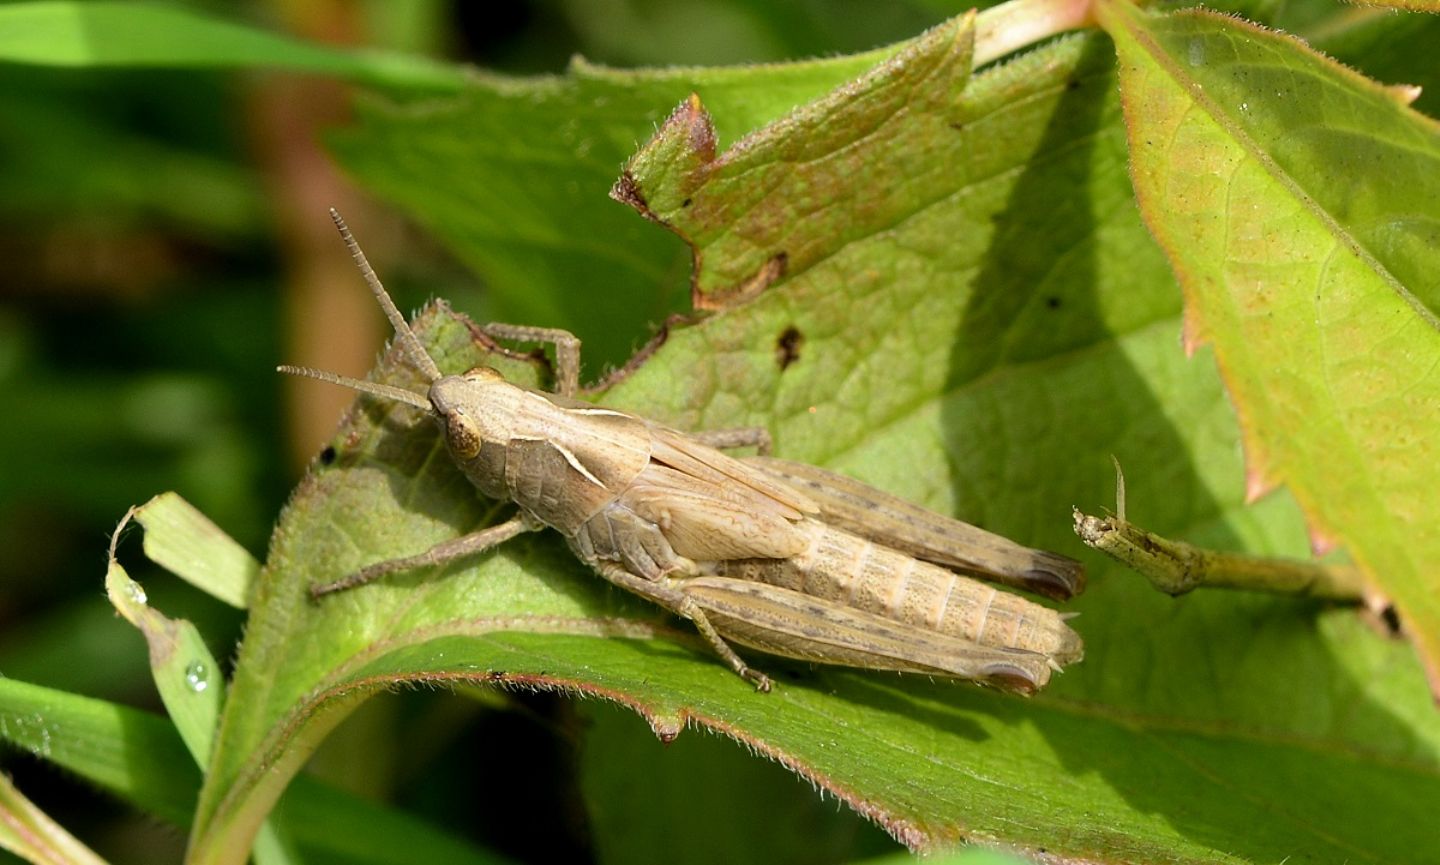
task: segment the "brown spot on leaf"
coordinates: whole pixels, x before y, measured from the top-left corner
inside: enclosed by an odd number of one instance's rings
[[[1401,636],[1403,632],[1402,625],[1398,612],[1392,603],[1381,609],[1378,616],[1380,621],[1384,626],[1388,635],[1393,638]]]
[[[776,355],[778,366],[782,372],[800,359],[800,350],[804,342],[804,336],[800,330],[793,325],[788,327],[781,333],[776,342]]]
[[[649,207],[648,203],[638,183],[632,174],[626,169],[613,185],[609,193],[609,197],[616,201],[629,206],[651,221],[661,222]]]
[[[692,302],[696,309],[705,310],[718,310],[732,308],[746,303],[758,297],[772,284],[783,276],[788,266],[788,254],[782,251],[770,258],[750,277],[738,284],[701,293],[696,286],[692,291]]]

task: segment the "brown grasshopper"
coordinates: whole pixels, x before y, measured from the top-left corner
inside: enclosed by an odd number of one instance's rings
[[[547,343],[555,347],[557,394],[516,386],[485,365],[456,376],[443,374],[408,327],[337,212],[331,211],[336,227],[395,331],[407,359],[431,381],[427,395],[305,368],[282,366],[279,371],[315,378],[420,408],[438,420],[450,457],[485,496],[514,501],[519,513],[502,523],[442,543],[421,554],[374,564],[341,579],[311,588],[315,598],[403,570],[436,565],[489,548],[525,532],[555,528],[576,556],[606,579],[692,621],[709,645],[734,671],[766,692],[771,681],[740,658],[726,640],[783,656],[817,662],[956,677],[1028,695],[1048,683],[1051,672],[1082,657],[1082,641],[1057,612],[954,572],[949,567],[1057,598],[1070,597],[1083,586],[1083,568],[1074,560],[1023,546],[815,467],[759,456],[740,461],[716,446],[769,448],[764,430],[690,435],[624,412],[578,402],[579,340],[563,330],[492,324],[484,330],[496,338]]]

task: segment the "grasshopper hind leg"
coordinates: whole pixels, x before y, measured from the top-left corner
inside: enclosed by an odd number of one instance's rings
[[[607,580],[627,590],[643,597],[692,622],[709,645],[734,672],[753,684],[758,692],[767,693],[771,690],[771,680],[763,673],[750,667],[729,645],[710,622],[704,611],[683,592],[630,573],[616,563],[600,561],[591,564]]]
[[[715,449],[726,450],[753,447],[759,456],[768,456],[773,448],[773,441],[768,429],[756,426],[714,430],[690,433],[690,437]]]

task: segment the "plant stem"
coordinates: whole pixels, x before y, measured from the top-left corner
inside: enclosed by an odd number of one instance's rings
[[[1076,534],[1089,546],[1115,558],[1147,578],[1158,589],[1173,596],[1183,594],[1201,586],[1255,590],[1357,602],[1365,599],[1364,583],[1359,570],[1349,565],[1323,565],[1319,563],[1208,550],[1180,541],[1169,540],[1130,523],[1126,517],[1126,486],[1119,460],[1112,456],[1116,477],[1116,514],[1108,519],[1082,514],[1077,507],[1073,512]]]
[[[1208,550],[1184,542],[1170,540],[1138,527],[1121,516],[1106,518],[1084,515],[1077,508],[1074,512],[1076,534],[1088,545],[1120,561],[1147,578],[1159,590],[1172,595],[1180,595],[1202,586],[1220,588],[1247,589],[1348,601],[1360,601],[1363,597],[1363,585],[1358,569],[1348,565],[1327,565],[1311,562]]]

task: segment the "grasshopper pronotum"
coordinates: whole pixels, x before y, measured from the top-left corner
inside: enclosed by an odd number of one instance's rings
[[[516,502],[518,513],[505,522],[453,539],[415,556],[381,562],[311,590],[316,598],[393,573],[474,554],[525,532],[551,527],[560,532],[576,556],[606,579],[688,619],[733,670],[765,692],[771,681],[740,658],[726,640],[807,661],[956,677],[1020,693],[1034,693],[1059,668],[1082,657],[1081,640],[1059,613],[954,572],[951,567],[1055,597],[1069,597],[1081,588],[1084,576],[1078,561],[1023,546],[812,466],[760,457],[740,461],[705,442],[766,444],[766,435],[689,435],[633,415],[577,401],[580,341],[565,331],[505,325],[484,328],[492,337],[554,344],[558,393],[543,393],[513,384],[483,365],[458,376],[443,374],[408,327],[337,212],[330,211],[336,226],[395,331],[407,359],[431,381],[427,395],[296,366],[281,369],[416,407],[435,417],[455,463],[485,496]]]

